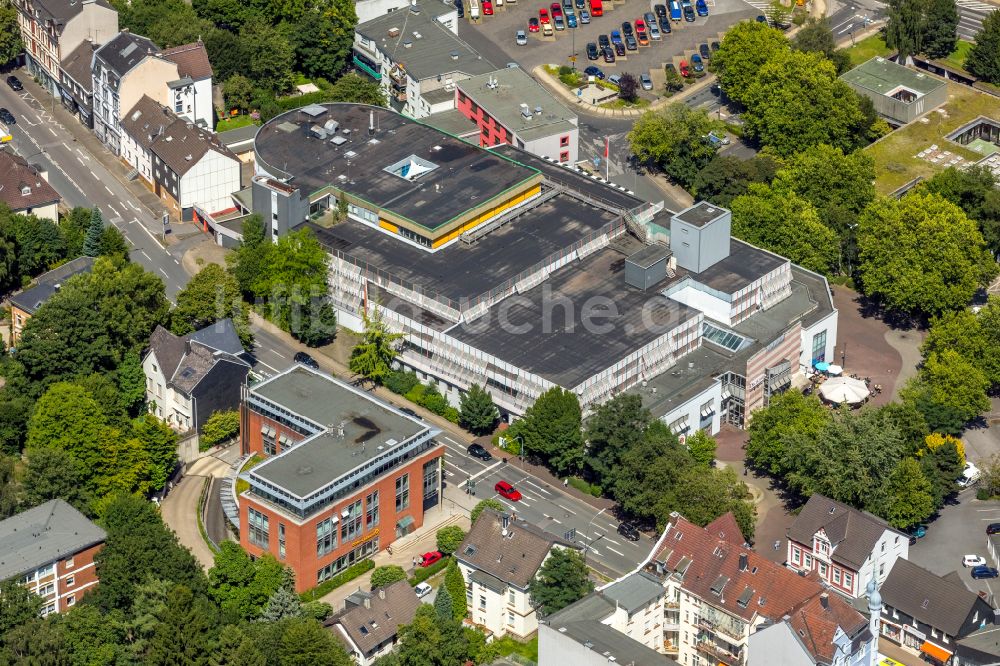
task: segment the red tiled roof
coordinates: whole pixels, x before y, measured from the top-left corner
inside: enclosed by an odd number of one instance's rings
[[[839,626],[848,636],[853,637],[867,628],[867,621],[855,608],[837,594],[823,593],[816,595],[802,603],[790,613],[789,624],[810,654],[819,662],[832,663],[835,652],[833,641]]]
[[[24,211],[59,202],[60,198],[58,194],[42,176],[37,169],[18,156],[6,151],[0,151],[0,200],[8,206],[14,212]]]
[[[704,528],[707,533],[717,536],[719,539],[737,546],[742,546],[746,541],[743,536],[735,517],[730,511],[710,523]]]
[[[200,41],[166,49],[161,52],[161,56],[177,64],[180,76],[198,80],[213,77],[213,72],[204,43]]]
[[[663,563],[668,574],[676,573],[681,579],[683,588],[707,602],[747,621],[752,621],[757,614],[777,622],[798,605],[824,591],[815,574],[803,577],[767,559],[743,545],[739,529],[735,528],[735,539],[739,540],[739,546],[734,540],[732,527],[726,527],[731,522],[735,527],[735,518],[720,519],[709,525],[714,531],[697,526],[674,513],[653,559]],[[741,569],[741,557],[745,555],[745,564]]]

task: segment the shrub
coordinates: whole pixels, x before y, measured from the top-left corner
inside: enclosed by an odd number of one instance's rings
[[[601,486],[591,484],[577,477],[568,477],[568,484],[578,490],[584,493],[589,494],[595,497],[601,497],[603,490]]]
[[[440,529],[436,534],[436,544],[439,551],[446,555],[451,555],[459,548],[466,535],[465,531],[460,527],[456,525],[450,525]]]
[[[450,557],[445,557],[427,568],[417,568],[412,577],[408,581],[411,586],[415,586],[431,577],[445,568],[450,560]]]
[[[397,370],[392,372],[385,380],[383,384],[389,390],[400,395],[404,395],[420,383],[415,373],[401,370]]]
[[[237,410],[214,411],[204,424],[200,441],[200,446],[207,448],[236,436],[239,432],[240,424],[240,416]]]
[[[558,67],[558,75],[571,75],[575,72],[572,67],[565,65]]]
[[[367,572],[375,568],[375,562],[370,559],[366,559],[349,567],[329,580],[325,581],[316,587],[300,594],[301,602],[308,603],[318,600],[333,590],[357,578]]]
[[[402,567],[397,565],[387,565],[377,567],[372,573],[370,583],[372,589],[386,586],[398,581],[406,579],[406,574]]]

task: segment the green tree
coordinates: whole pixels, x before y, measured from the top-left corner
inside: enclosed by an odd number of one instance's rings
[[[194,556],[177,542],[175,534],[164,525],[154,504],[141,497],[130,495],[118,495],[105,505],[101,523],[107,533],[105,545],[95,557],[96,572],[101,583],[92,593],[94,602],[106,612],[116,609],[127,610],[135,599],[138,586],[150,577],[187,587],[199,594],[206,589],[205,577]]]
[[[890,309],[906,313],[934,315],[966,306],[978,288],[996,274],[997,265],[986,249],[982,236],[976,226],[957,206],[937,195],[913,192],[899,200],[888,198],[876,200],[860,216],[858,237],[859,253],[859,271],[865,293],[878,298]]]
[[[820,54],[792,51],[785,51],[763,65],[753,83],[744,92],[742,102],[747,107],[744,115],[746,135],[770,147],[778,154],[786,156],[821,143],[848,150],[864,145],[867,141],[868,126],[860,105],[860,98],[847,84],[837,78],[835,67]]]
[[[454,621],[453,601],[447,587],[443,585],[438,588],[433,607],[439,619],[450,621]]]
[[[921,469],[930,486],[930,492],[934,507],[941,506],[946,498],[957,490],[956,482],[962,476],[964,471],[965,461],[957,446],[960,441],[953,438],[942,438],[942,444],[935,446],[929,446],[917,452]]]
[[[240,426],[240,419],[239,410],[214,411],[206,421],[202,429],[201,444],[207,446],[211,446],[230,439],[239,434]]]
[[[657,505],[678,482],[684,472],[694,464],[689,452],[679,444],[678,439],[662,421],[653,421],[646,429],[643,437],[623,452],[611,479],[611,490],[622,511],[630,517],[647,525],[654,525],[658,516]]]
[[[252,620],[258,618],[271,597],[280,587],[288,587],[291,583],[291,573],[273,555],[267,554],[255,560],[251,560],[249,556],[238,544],[224,540],[215,556],[214,565],[208,572],[209,592],[219,605],[225,617],[235,620]]]
[[[927,0],[925,11],[923,42],[923,50],[929,56],[936,59],[945,58],[953,52],[957,45],[957,30],[959,15],[955,0]]]
[[[386,106],[386,100],[384,90],[378,83],[362,77],[352,72],[347,72],[334,83],[329,93],[330,100],[338,102],[351,102],[361,104],[367,104],[375,106]]]
[[[512,428],[515,437],[520,436],[523,440],[521,444],[526,454],[540,458],[556,473],[562,475],[573,472],[579,467],[583,452],[583,440],[581,432],[581,412],[579,402],[575,394],[560,387],[556,386],[541,394],[526,411],[523,417]]]
[[[405,339],[404,334],[390,332],[382,317],[381,307],[376,304],[372,309],[371,315],[364,313],[364,328],[362,341],[352,349],[349,366],[351,372],[373,383],[379,384],[392,372],[392,364],[396,358],[399,341]]]
[[[89,513],[92,496],[86,479],[76,460],[66,450],[47,446],[26,451],[27,465],[23,481],[25,505],[36,506],[52,499],[63,499],[81,511]]]
[[[965,62],[965,68],[978,77],[993,84],[1000,84],[1000,11],[994,10],[988,14],[982,23],[981,30],[976,34],[973,46],[970,50]]]
[[[940,196],[960,207],[970,219],[976,221],[990,251],[995,255],[1000,254],[1000,192],[997,188],[998,183],[992,171],[984,166],[974,166],[970,168],[959,170],[953,166],[938,172],[930,179],[921,183],[920,188]]]
[[[400,644],[397,663],[403,666],[447,666],[464,663],[470,658],[470,647],[468,638],[457,621],[447,621],[439,618],[432,606],[424,604],[418,609],[413,621],[409,625],[399,628]]]
[[[298,596],[293,592],[284,587],[279,587],[270,597],[262,612],[261,620],[267,622],[275,622],[287,618],[295,618],[303,615],[303,611],[301,602]]]
[[[242,113],[247,113],[251,110],[251,106],[253,94],[253,84],[248,78],[240,74],[234,74],[227,79],[223,85],[223,93],[226,106],[230,109],[235,109]]]
[[[785,28],[791,25],[790,19],[791,15],[791,9],[783,4],[780,0],[774,0],[768,6],[765,11],[765,15],[771,25],[780,28]]]
[[[59,221],[59,227],[66,249],[66,258],[75,258],[83,255],[83,246],[86,234],[89,227],[91,215],[91,209],[80,207],[74,207],[70,212],[62,216]]]
[[[462,394],[460,401],[459,418],[460,425],[475,434],[480,435],[492,432],[499,418],[499,413],[489,393],[478,384],[472,384],[466,392]]]
[[[578,551],[555,547],[539,569],[535,577],[529,584],[529,592],[532,605],[543,615],[551,615],[589,594],[594,588],[594,584],[590,581],[584,555]]]
[[[456,525],[449,525],[438,530],[436,534],[436,545],[438,550],[446,555],[450,555],[456,552],[466,536],[465,531],[460,527]]]
[[[303,16],[299,21],[294,32],[293,43],[297,68],[308,76],[329,78],[343,71],[348,63],[353,37],[353,27],[358,22],[354,4],[348,0],[329,0],[319,4],[316,11]]]
[[[289,40],[283,32],[259,18],[254,17],[247,21],[240,30],[239,35],[244,66],[244,74],[259,86],[273,93],[283,93],[291,87],[294,52]]]
[[[54,665],[69,664],[71,657],[69,647],[66,642],[62,624],[58,618],[37,618],[14,627],[4,637],[0,658],[6,663],[14,663]]]
[[[885,29],[885,40],[888,47],[897,51],[899,62],[906,62],[909,57],[923,51],[924,25],[924,0],[889,0],[887,12],[887,23]]]
[[[155,490],[159,490],[164,487],[175,469],[177,462],[177,449],[178,435],[166,423],[152,415],[147,413],[134,420],[132,426],[134,436],[141,442],[143,450],[148,458],[150,487]]]
[[[23,446],[26,433],[27,422],[33,407],[32,401],[28,397],[8,388],[0,389],[0,452],[12,454],[19,454]]]
[[[447,588],[451,597],[453,610],[453,616],[455,620],[460,621],[465,618],[468,611],[466,595],[466,584],[461,570],[458,565],[456,560],[452,557],[447,566],[444,582],[441,588]]]
[[[384,565],[375,568],[372,572],[370,585],[372,589],[384,587],[401,580],[406,580],[406,573],[402,567],[397,565]]]
[[[14,458],[0,453],[0,520],[5,519],[15,514],[18,510],[20,489],[16,475],[16,463]],[[0,636],[2,636],[2,629],[0,629]]]
[[[991,388],[1000,385],[1000,296],[991,296],[986,304],[977,313],[969,309],[961,309],[945,313],[931,321],[928,333],[921,348],[925,360],[932,353],[941,353],[947,350],[955,351],[979,369],[990,383]]]
[[[633,154],[641,160],[651,162],[662,168],[667,175],[684,187],[690,187],[697,175],[716,155],[716,148],[705,137],[718,126],[718,122],[710,118],[704,109],[694,109],[681,103],[667,105],[663,110],[645,112],[636,122],[627,137]]]
[[[104,229],[101,234],[99,256],[110,258],[117,262],[124,262],[128,260],[129,250],[128,244],[122,232],[112,225],[108,225]]]
[[[933,431],[953,435],[959,435],[966,424],[991,408],[987,390],[989,383],[982,371],[954,350],[944,350],[939,353],[933,351],[926,359],[917,376],[910,381],[901,393],[904,400],[911,401],[924,416]]]
[[[505,511],[505,507],[499,500],[492,498],[488,498],[478,502],[471,512],[470,517],[471,522],[474,523],[485,509],[490,509],[501,513]]]
[[[851,67],[850,57],[846,51],[837,49],[836,39],[828,21],[825,17],[817,19],[811,16],[803,25],[792,40],[792,47],[799,51],[819,53],[828,59],[835,65],[838,75],[842,74]]]
[[[118,403],[126,414],[133,416],[137,415],[142,409],[145,402],[145,386],[146,380],[139,354],[134,350],[129,350],[125,354],[120,365],[117,367],[114,378],[118,394]]]
[[[155,327],[167,321],[170,305],[166,297],[163,281],[137,264],[122,264],[106,257],[95,262],[92,272],[78,280],[72,280],[61,290],[80,289],[91,299],[105,322],[114,362],[119,363],[128,351],[139,351],[145,347]]]
[[[839,244],[835,233],[823,224],[811,203],[791,192],[762,184],[751,184],[747,194],[733,199],[731,206],[733,220],[732,231],[733,235],[745,241],[789,258],[793,262],[814,271],[828,274],[837,261]]]
[[[931,492],[931,483],[925,478],[920,465],[915,459],[908,457],[899,461],[888,480],[886,508],[880,514],[896,529],[907,529],[927,519],[934,511],[935,505]]]
[[[242,243],[232,254],[227,256],[228,270],[234,275],[245,298],[252,301],[256,298],[262,298],[266,293],[265,277],[274,247],[266,238],[266,230],[259,215],[254,214],[245,219],[242,225]]]
[[[674,67],[665,67],[665,91],[668,95],[668,96],[682,89],[684,85],[684,80]]]
[[[47,270],[66,257],[66,245],[59,228],[53,221],[30,215],[14,215],[9,218],[10,232],[13,236],[16,248],[16,266],[22,282],[26,282],[31,278]]]
[[[210,263],[200,270],[177,295],[175,308],[171,311],[170,328],[173,333],[182,336],[202,329],[214,323],[227,318],[231,319],[245,349],[251,349],[253,344],[253,336],[250,330],[249,313],[242,300],[238,281],[218,264]]]
[[[586,465],[593,477],[609,487],[614,485],[617,472],[623,471],[620,464],[621,456],[640,441],[652,420],[649,410],[642,406],[640,395],[629,393],[616,395],[617,396],[597,407],[587,423],[586,435],[587,447]]]
[[[25,49],[21,39],[21,35],[17,20],[17,11],[12,4],[0,4],[0,64],[5,64],[11,61]]]
[[[83,253],[87,256],[96,257],[100,254],[101,238],[104,229],[103,222],[100,210],[95,206],[91,213],[91,221],[84,240]]]
[[[745,103],[745,97],[767,63],[777,59],[790,49],[789,43],[782,33],[762,23],[745,21],[735,24],[726,34],[712,60],[721,86],[729,98],[738,103]]]
[[[730,155],[720,154],[711,160],[704,168],[699,171],[692,184],[692,190],[696,197],[724,207],[729,208],[733,199],[746,193],[751,183],[770,183],[774,178],[778,168],[778,163],[771,155],[759,154],[749,159],[745,160]]]
[[[301,617],[283,620],[278,626],[280,630],[276,651],[279,662],[282,666],[350,666],[354,663],[338,640],[315,619]]]
[[[694,434],[690,435],[686,438],[686,445],[690,455],[696,464],[702,467],[710,467],[714,463],[717,446],[717,441],[706,431],[699,429]]]
[[[127,658],[127,637],[124,624],[119,616],[105,616],[97,607],[87,604],[78,604],[64,616],[62,628],[66,643],[71,653],[72,664],[111,664],[124,662]]]
[[[39,616],[43,605],[42,598],[13,579],[9,579],[0,583],[0,638],[13,628]]]
[[[207,598],[195,594],[184,585],[177,585],[169,592],[165,607],[150,642],[147,664],[208,664],[211,651],[218,634],[218,611]]]
[[[789,470],[787,466],[788,438],[793,435],[810,440],[816,439],[830,421],[830,411],[814,396],[806,396],[798,391],[788,391],[771,398],[768,406],[756,411],[748,429],[749,438],[746,447],[746,458],[749,463],[775,476],[784,477]]]
[[[336,333],[336,317],[334,309],[324,291],[323,296],[312,296],[302,304],[299,317],[293,317],[290,323],[290,333],[298,340],[311,347],[316,347],[328,344],[334,340]]]
[[[696,524],[704,526],[726,513],[733,513],[744,537],[748,542],[753,539],[756,511],[748,488],[731,468],[707,470],[703,468],[692,467],[685,470],[672,488],[665,492],[655,508],[658,522],[657,528],[662,530],[671,512],[677,511]]]

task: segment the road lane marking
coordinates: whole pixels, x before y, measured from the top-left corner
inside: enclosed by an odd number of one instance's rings
[[[58,137],[57,133],[50,127],[47,127],[48,131],[55,137]]]
[[[146,250],[140,250],[141,254],[148,260],[151,261],[151,257],[144,251]]]
[[[129,200],[125,202],[132,208],[138,212],[140,209],[130,200]]]
[[[613,548],[612,549],[610,546],[606,549],[617,554],[622,557],[626,557],[624,554]]]
[[[560,505],[555,505],[559,508],[565,511],[570,514],[574,515],[578,515],[577,514],[576,512],[564,507]]]
[[[263,365],[268,368],[275,372],[278,372],[278,370],[272,366],[263,361],[259,359],[257,359],[257,363],[261,365]]]
[[[618,542],[610,538],[606,537],[605,538],[606,540],[616,545],[621,546],[621,543]]]
[[[153,235],[145,225],[139,224],[139,225],[149,236],[152,240],[162,247],[163,247],[162,243]],[[138,219],[133,219],[133,222],[138,223]]]
[[[551,517],[552,522],[554,522],[558,524],[562,524],[561,521],[553,517],[552,519]]]
[[[180,264],[180,263],[178,259],[174,258],[174,260],[175,264],[181,265]]]
[[[114,194],[110,188],[106,185],[104,185],[104,187],[109,194],[113,196]]]
[[[113,204],[108,204],[108,207],[118,215],[121,215],[117,209],[115,208]]]
[[[493,470],[499,466],[503,464],[502,461],[498,461],[491,466],[490,466],[477,473],[471,477],[471,480],[475,480],[481,476]]]
[[[553,494],[551,493],[535,483],[534,483],[527,478],[526,477],[523,481],[533,486],[539,490],[540,491],[548,495],[549,495]]]
[[[287,357],[279,352],[275,350],[272,349],[271,351],[277,356],[283,359],[287,360]]]
[[[531,504],[525,501],[524,500],[523,496],[522,499],[518,502],[519,504],[524,506],[530,508]]]
[[[95,179],[99,179],[98,178],[97,174],[92,170],[94,169],[89,169],[90,172]]]
[[[158,268],[158,269],[164,276],[169,278],[169,277],[165,270],[161,267]]]

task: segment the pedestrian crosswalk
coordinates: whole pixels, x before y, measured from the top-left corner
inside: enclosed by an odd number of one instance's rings
[[[976,0],[957,0],[956,5],[959,7],[981,12],[990,12],[997,9],[1000,9],[1000,6],[983,2]]]
[[[745,0],[746,3],[765,14],[770,7],[772,3],[766,2],[759,0]]]

